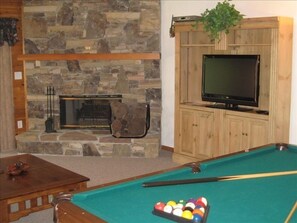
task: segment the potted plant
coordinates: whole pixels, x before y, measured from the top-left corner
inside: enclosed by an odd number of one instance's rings
[[[243,17],[243,16],[240,12],[235,9],[234,4],[230,4],[231,0],[225,0],[222,2],[218,2],[218,3],[215,8],[211,9],[212,10],[206,9],[201,15],[201,16],[197,22],[201,22],[203,25],[204,29],[209,35],[212,40],[217,40],[217,42],[221,42],[221,33],[228,34],[231,27],[235,26],[240,22]]]

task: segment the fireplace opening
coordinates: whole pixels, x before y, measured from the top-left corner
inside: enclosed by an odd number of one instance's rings
[[[91,129],[93,128],[103,130],[109,130],[111,122],[111,110],[110,103],[114,101],[122,102],[122,95],[59,95],[60,109],[60,128],[63,129],[72,128],[70,129],[78,128]]]

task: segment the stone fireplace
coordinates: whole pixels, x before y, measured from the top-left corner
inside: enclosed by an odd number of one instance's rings
[[[37,153],[63,155],[87,155],[107,157],[113,156],[136,157],[157,157],[160,146],[161,106],[161,92],[160,61],[153,59],[123,59],[118,60],[99,60],[81,59],[73,60],[65,59],[33,61],[25,61],[25,70],[27,90],[27,110],[29,127],[28,131],[17,136],[17,147],[19,152]],[[148,52],[160,52],[160,0],[103,1],[79,0],[77,1],[24,1],[24,18],[23,25],[25,49],[25,54],[101,54]],[[71,119],[72,123],[76,125],[83,121],[84,128],[71,128],[60,115],[59,96],[68,96],[70,95],[80,98],[93,95],[122,95],[121,102],[129,104],[147,104],[150,108],[150,127],[144,138],[117,138],[111,135],[110,131],[91,128],[98,124],[93,122],[89,127],[90,118],[84,113],[79,120]],[[56,132],[50,133],[44,133],[47,107],[46,86],[53,86],[55,90],[53,115]]]

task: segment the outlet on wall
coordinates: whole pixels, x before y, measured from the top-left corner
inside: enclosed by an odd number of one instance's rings
[[[14,79],[17,80],[22,80],[22,72],[18,71],[16,72],[14,72]]]
[[[23,128],[23,122],[24,121],[20,120],[18,121],[17,122],[17,128],[19,129]]]

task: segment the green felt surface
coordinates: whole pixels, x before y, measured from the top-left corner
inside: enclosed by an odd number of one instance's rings
[[[145,188],[141,187],[143,182],[181,179],[244,174],[297,170],[297,147],[289,145],[288,150],[278,151],[274,146],[270,146],[238,155],[203,163],[201,167],[202,171],[197,174],[193,174],[189,168],[185,168],[108,187],[76,194],[71,201],[75,204],[110,223],[127,222],[131,223],[136,222],[167,222],[167,220],[152,214],[154,204],[160,201],[166,202],[170,200],[178,201],[182,199],[185,200],[202,196],[206,197],[210,205],[210,210],[207,223],[227,223],[242,222],[240,223],[284,222],[292,207],[297,200],[297,175],[281,176],[256,179],[251,179],[193,184]],[[297,222],[297,212],[293,217],[291,222]]]

